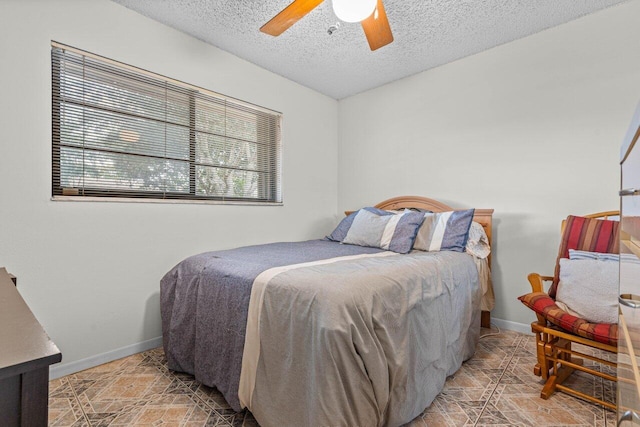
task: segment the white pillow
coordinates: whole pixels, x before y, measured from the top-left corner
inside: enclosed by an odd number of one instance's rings
[[[474,256],[481,259],[487,258],[490,253],[490,248],[487,235],[482,225],[473,221],[469,230],[468,238],[465,249],[465,252],[469,253]]]
[[[559,281],[556,297],[556,305],[573,315],[584,319],[592,323],[618,323],[619,268],[618,263],[593,259],[571,259],[561,258]]]

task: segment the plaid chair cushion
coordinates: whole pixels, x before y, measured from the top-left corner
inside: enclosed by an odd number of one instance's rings
[[[562,236],[555,269],[553,281],[548,293],[550,297],[555,298],[559,277],[560,266],[559,265],[559,258],[569,258],[569,249],[573,249],[593,252],[608,253],[619,253],[619,241],[618,236],[619,222],[615,221],[581,217],[577,216],[568,216],[565,222],[565,226]]]
[[[547,321],[567,331],[588,339],[616,346],[618,339],[618,324],[606,324],[602,323],[598,324],[590,323],[585,320],[572,315],[558,307],[553,299],[547,294],[543,292],[534,292],[518,297],[519,300],[528,307],[544,317]]]

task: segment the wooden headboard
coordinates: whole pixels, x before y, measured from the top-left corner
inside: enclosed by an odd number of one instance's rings
[[[417,196],[400,196],[383,201],[375,205],[374,207],[385,210],[413,209],[418,209],[429,210],[435,212],[444,212],[462,209],[455,209],[443,203],[433,199]],[[482,225],[491,245],[492,239],[492,219],[493,209],[475,209],[474,217],[474,221]],[[354,211],[346,211],[345,214],[349,214]]]

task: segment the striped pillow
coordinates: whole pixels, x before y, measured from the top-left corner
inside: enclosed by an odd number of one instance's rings
[[[559,259],[569,257],[569,249],[575,249],[583,251],[619,254],[619,241],[618,236],[619,222],[615,221],[569,215],[566,220],[556,263],[553,281],[548,293],[553,298],[555,298],[559,277],[560,266]]]
[[[424,218],[424,213],[407,211],[399,214],[384,214],[380,215],[367,209],[362,209],[357,212],[347,233],[342,243],[371,247],[375,247],[400,253],[407,253],[411,250],[417,231],[421,224]]]
[[[620,255],[616,254],[604,253],[593,252],[577,250],[573,249],[569,249],[569,260],[586,260],[588,259],[593,260],[608,261],[619,262]]]
[[[355,217],[362,210],[366,210],[370,212],[374,213],[378,215],[392,215],[397,213],[395,212],[382,210],[377,208],[371,207],[366,207],[361,209],[350,214],[341,220],[338,225],[330,235],[326,236],[327,239],[333,241],[342,242],[345,238],[348,232],[351,227]]]
[[[474,209],[436,213],[428,213],[424,214],[425,219],[419,230],[414,245],[414,249],[425,251],[441,251],[446,250],[459,252],[463,252],[465,248],[474,214]]]

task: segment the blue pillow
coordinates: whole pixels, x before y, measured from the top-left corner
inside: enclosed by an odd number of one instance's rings
[[[341,221],[338,225],[330,235],[326,236],[327,239],[339,242],[342,242],[346,236],[351,226],[356,215],[363,209],[376,214],[380,216],[387,215],[393,215],[394,213],[386,211],[372,207],[366,207],[361,209],[350,214],[341,220]]]
[[[413,248],[424,251],[439,251],[446,250],[460,252],[464,252],[475,210],[465,210],[436,213],[424,213],[424,221],[418,231]]]
[[[419,212],[406,211],[399,214],[386,214],[382,215],[363,209],[356,213],[347,234],[341,243],[380,248],[400,253],[407,253],[411,251],[418,229],[424,219],[424,214]]]

